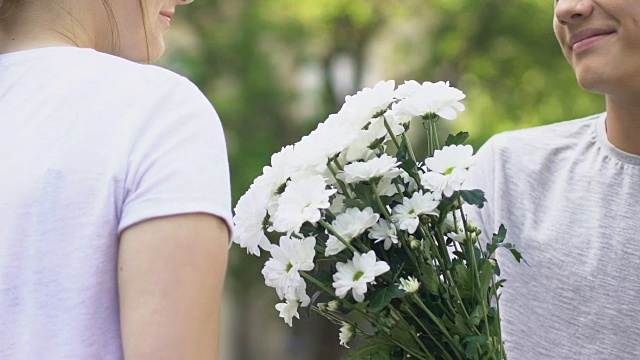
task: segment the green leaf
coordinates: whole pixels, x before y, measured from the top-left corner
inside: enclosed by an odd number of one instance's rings
[[[469,137],[469,133],[467,132],[460,132],[455,135],[449,134],[449,135],[446,140],[445,145],[445,146],[458,145],[464,144],[464,143]]]
[[[358,210],[363,210],[369,206],[364,202],[356,198],[353,199],[345,199],[343,202],[344,206],[350,208],[352,207],[360,209]]]
[[[343,357],[343,360],[351,360],[374,359],[378,359],[382,360],[391,359],[391,353],[395,350],[395,346],[392,342],[381,340],[381,341],[363,345],[349,352],[347,355]]]
[[[521,261],[528,265],[528,264],[519,251],[514,248],[509,248],[510,251],[514,257],[516,261],[520,263]]]
[[[495,263],[494,272],[495,276],[500,276],[501,272],[501,270],[498,263],[497,262]]]
[[[319,232],[318,228],[309,222],[306,222],[302,224],[300,231],[300,233],[307,235],[307,236],[310,235],[318,234]]]
[[[523,257],[521,253],[517,250],[515,245],[511,243],[505,243],[507,232],[506,228],[501,224],[499,228],[498,233],[493,233],[491,244],[487,244],[487,252],[491,255],[499,248],[504,248],[510,251],[513,256],[518,263],[523,262],[528,265],[529,265]],[[495,275],[499,275],[499,268],[497,274]]]
[[[330,288],[332,287],[333,279],[333,275],[330,271],[326,270],[317,270],[319,271],[315,271],[312,275],[316,280],[320,282],[324,285]],[[315,287],[315,284],[312,285]]]
[[[492,237],[492,243],[495,244],[499,244],[503,242],[504,242],[505,238],[506,238],[507,230],[503,224],[501,224],[499,228],[498,233],[494,233]]]
[[[264,231],[265,235],[271,244],[279,244],[279,241],[282,236],[282,234],[277,232],[268,232]]]
[[[492,280],[495,273],[494,267],[492,261],[486,260],[487,259],[482,259],[479,265],[479,277],[481,292],[484,295],[489,288]]]
[[[379,208],[378,204],[375,198],[374,192],[371,186],[367,184],[360,183],[354,185],[354,192],[358,200],[364,203],[365,207],[370,207],[375,210]],[[360,210],[364,210],[361,207]]]
[[[399,343],[400,343],[409,348],[418,348],[418,344],[412,334],[416,332],[415,328],[412,326],[407,327],[406,325],[402,325],[402,323],[400,323],[395,327],[391,331],[390,336]]]
[[[370,310],[375,313],[382,310],[390,303],[392,299],[396,298],[400,298],[404,296],[405,292],[399,288],[398,284],[393,284],[393,285],[383,288],[377,290],[372,293],[372,298],[370,302]]]
[[[469,332],[469,328],[468,328],[467,324],[461,314],[457,313],[455,315],[455,323],[454,323],[452,328],[459,334],[465,334]],[[444,322],[444,317],[443,320]]]
[[[465,354],[468,359],[476,359],[476,355],[478,350],[483,345],[487,344],[487,339],[486,335],[481,335],[477,336],[470,336],[463,339],[462,344],[465,345]]]
[[[478,326],[484,314],[480,305],[477,305],[474,309],[469,316],[468,323],[469,325],[474,326]]]
[[[483,208],[485,203],[487,202],[484,191],[477,189],[473,190],[460,190],[459,192],[463,200],[468,204],[477,206],[479,208]]]
[[[422,270],[421,282],[429,292],[437,295],[439,290],[440,280],[438,276],[434,267],[429,265],[423,265]]]
[[[453,277],[457,288],[462,292],[466,293],[470,291],[473,287],[473,276],[470,276],[470,270],[465,265],[459,264],[454,267],[455,272]]]

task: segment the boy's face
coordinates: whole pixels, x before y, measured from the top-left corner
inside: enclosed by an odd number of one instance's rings
[[[624,91],[640,92],[640,60],[640,0],[555,0],[554,31],[565,56],[574,69],[578,81],[582,87],[590,91],[606,94]]]

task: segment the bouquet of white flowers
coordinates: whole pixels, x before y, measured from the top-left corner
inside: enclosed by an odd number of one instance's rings
[[[465,180],[474,160],[472,147],[464,144],[469,134],[450,135],[441,149],[435,129],[439,118],[453,120],[464,107],[460,102],[466,95],[444,82],[437,83],[408,81],[396,89],[394,81],[386,81],[347,97],[344,106],[296,144],[285,147],[271,158],[271,162],[239,201],[235,209],[235,242],[252,254],[260,256],[260,248],[271,254],[262,271],[267,285],[274,288],[282,302],[274,306],[290,327],[294,317],[299,318],[298,308],[305,307],[340,325],[339,341],[344,346],[356,336],[363,337],[362,345],[350,352],[347,359],[506,359],[500,328],[498,291],[504,280],[497,281],[499,268],[492,256],[498,247],[508,248],[519,262],[522,258],[513,245],[504,242],[506,230],[503,226],[483,248],[477,239],[481,231],[466,218],[464,208],[468,206],[482,207],[486,201],[482,190],[465,188]],[[426,130],[427,153],[423,161],[417,160],[406,133],[413,122],[422,122]]]

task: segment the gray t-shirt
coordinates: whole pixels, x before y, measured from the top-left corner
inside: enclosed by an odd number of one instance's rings
[[[507,241],[516,244],[530,265],[518,264],[506,250],[497,250],[503,277],[507,279],[500,303],[504,336],[510,360],[547,360],[640,359],[640,218],[638,211],[640,200],[640,156],[625,153],[614,147],[606,138],[605,113],[592,117],[529,129],[508,132],[494,136],[478,152],[478,163],[473,167],[471,184],[486,191],[488,205],[480,211],[469,214],[487,234],[494,233],[502,222],[508,230]]]

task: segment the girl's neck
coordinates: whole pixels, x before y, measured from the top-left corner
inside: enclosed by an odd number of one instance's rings
[[[77,6],[72,13],[52,4],[47,4],[43,1],[32,4],[25,2],[0,23],[0,53],[7,53],[45,47],[66,46],[97,48],[101,45],[96,42],[95,29],[97,24],[86,21],[89,13],[86,7]]]

